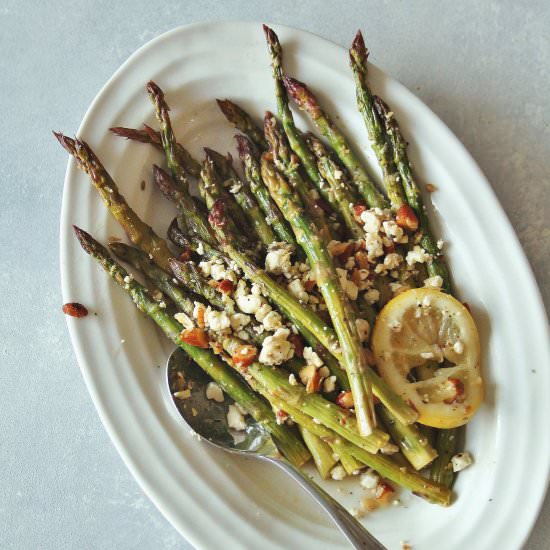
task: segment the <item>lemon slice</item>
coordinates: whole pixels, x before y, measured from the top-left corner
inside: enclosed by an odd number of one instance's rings
[[[419,413],[418,421],[426,425],[441,428],[452,428],[465,424],[477,410],[483,398],[483,384],[480,371],[480,349],[478,332],[473,319],[468,310],[452,296],[435,289],[421,288],[404,292],[387,303],[380,313],[375,324],[372,343],[379,373],[392,389],[413,406]]]

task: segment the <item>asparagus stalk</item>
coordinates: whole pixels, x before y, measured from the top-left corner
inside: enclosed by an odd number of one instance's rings
[[[233,102],[227,99],[223,100],[217,99],[217,103],[220,109],[228,121],[237,129],[246,135],[259,149],[261,151],[267,150],[268,146],[262,131],[254,122],[251,116],[240,107]]]
[[[424,250],[433,256],[433,260],[427,264],[428,273],[432,276],[439,275],[443,280],[442,288],[447,292],[451,292],[451,285],[449,272],[443,259],[436,240],[431,232],[425,207],[419,187],[412,173],[411,166],[407,152],[407,144],[402,135],[398,124],[388,106],[378,97],[374,97],[374,103],[380,118],[384,124],[389,141],[393,149],[394,161],[398,169],[408,204],[414,211],[419,221],[419,225],[422,232],[420,244]]]
[[[365,354],[358,335],[355,315],[342,289],[331,256],[313,223],[304,212],[303,206],[291,190],[288,184],[265,155],[262,159],[262,176],[272,196],[294,231],[299,243],[308,257],[309,262],[315,271],[316,281],[325,301],[341,346],[342,361],[347,373],[353,397],[359,432],[365,436],[372,432],[376,424],[370,384],[364,373],[368,368]]]
[[[87,143],[78,139],[72,139],[60,133],[53,132],[59,142],[75,159],[79,168],[88,174],[93,184],[98,191],[104,203],[113,216],[122,226],[130,240],[152,257],[159,266],[167,268],[169,259],[172,255],[165,241],[156,234],[151,227],[142,221],[127,203],[125,199],[119,191],[117,186]]]
[[[309,453],[301,441],[287,427],[277,424],[275,417],[269,405],[248,387],[242,379],[213,354],[211,350],[189,345],[181,340],[179,336],[184,328],[152,299],[145,288],[128,274],[125,269],[111,258],[106,248],[93,239],[89,234],[75,226],[74,231],[84,251],[93,257],[113,279],[120,286],[127,292],[137,307],[144,313],[153,319],[170,340],[180,347],[234,400],[246,409],[249,414],[269,431],[283,453],[293,464],[300,465],[304,464],[310,457]]]
[[[291,148],[296,154],[304,167],[309,178],[315,185],[325,200],[332,208],[336,212],[342,215],[339,203],[335,201],[328,189],[325,181],[319,170],[314,156],[308,147],[300,131],[296,128],[292,112],[289,105],[287,93],[283,83],[282,54],[282,49],[278,38],[275,32],[265,24],[263,28],[272,62],[272,71],[275,84],[278,114],[289,142]]]
[[[276,119],[272,113],[266,112],[264,119],[264,131],[270,146],[270,153],[277,168],[280,171],[286,176],[302,201],[309,216],[314,222],[324,239],[328,242],[331,238],[331,231],[326,219],[325,213],[319,204],[317,191],[303,178],[299,170],[300,165],[298,157],[292,152],[288,144],[286,137],[281,130]]]
[[[430,477],[434,482],[439,483],[446,487],[451,488],[455,478],[455,474],[452,466],[451,459],[457,451],[459,440],[459,429],[440,429],[436,431],[435,440],[435,446],[439,454],[433,463],[430,472]]]
[[[248,188],[241,180],[234,169],[232,160],[229,154],[227,158],[217,154],[217,156],[212,156],[216,166],[225,179],[224,185],[229,186],[229,190],[244,213],[247,218],[249,223],[254,229],[263,244],[268,246],[277,239],[275,234],[262,212],[254,197]],[[212,151],[206,149],[207,155]]]
[[[356,95],[358,107],[365,123],[372,146],[382,171],[384,184],[392,206],[396,210],[406,202],[403,188],[399,180],[397,169],[393,161],[391,148],[386,142],[385,131],[374,106],[374,97],[367,83],[367,62],[368,54],[361,31],[358,31],[349,52],[351,67],[353,71],[356,85]]]
[[[116,135],[130,140],[153,145],[157,149],[164,152],[160,133],[156,131],[145,123],[142,130],[123,127],[113,127],[109,130]],[[200,163],[193,158],[192,156],[180,143],[176,143],[175,148],[175,153],[181,166],[191,175],[195,177],[200,177]]]
[[[344,176],[345,172],[332,158],[322,142],[310,133],[306,135],[307,143],[317,160],[319,170],[330,186],[332,196],[339,206],[339,211],[350,234],[354,239],[360,239],[364,238],[364,233],[362,229],[355,219],[351,205],[359,203],[359,199],[356,195],[355,190],[349,185]]]
[[[384,197],[376,187],[359,160],[347,139],[336,125],[322,109],[314,95],[304,83],[284,75],[283,80],[286,89],[291,98],[295,101],[299,108],[306,111],[322,134],[326,137],[330,145],[334,149],[340,160],[348,170],[361,195],[370,207],[386,207],[387,203]]]
[[[432,462],[436,458],[437,453],[429,443],[428,439],[422,434],[414,424],[406,425],[400,422],[396,419],[383,407],[379,407],[377,410],[382,420],[384,426],[391,436],[394,442],[398,444],[403,454],[409,462],[416,470],[420,470]]]
[[[333,455],[331,447],[320,438],[301,426],[299,424],[299,430],[305,444],[312,456],[318,471],[322,479],[327,479],[330,474],[330,470],[334,467],[337,462]]]
[[[272,199],[261,177],[259,162],[254,154],[253,148],[253,144],[246,136],[236,135],[235,139],[237,143],[238,152],[243,165],[245,176],[245,180],[248,184],[251,192],[256,198],[266,217],[266,221],[273,229],[277,236],[281,241],[296,245],[296,241],[291,229],[287,224],[282,214]]]
[[[423,477],[409,467],[396,463],[394,459],[380,454],[372,454],[340,437],[333,431],[320,424],[315,423],[311,417],[303,413],[291,403],[286,402],[275,394],[269,392],[265,387],[255,384],[254,388],[271,402],[273,406],[286,412],[294,421],[333,446],[340,458],[347,455],[356,459],[363,464],[377,471],[379,475],[407,489],[433,503],[448,506],[451,501],[452,494],[449,488]]]

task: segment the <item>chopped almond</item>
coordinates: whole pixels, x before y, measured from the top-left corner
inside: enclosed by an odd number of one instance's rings
[[[355,253],[355,258],[357,266],[361,269],[369,269],[369,265],[368,256],[366,252],[362,250],[360,250]]]
[[[353,397],[351,391],[342,391],[337,397],[335,401],[337,405],[346,409],[351,409],[354,405]]]
[[[277,410],[276,413],[276,420],[277,424],[281,425],[284,424],[289,417],[288,413],[282,410]]]
[[[178,257],[177,260],[181,262],[186,262],[192,259],[192,253],[190,249],[188,248],[184,248]]]
[[[418,219],[412,208],[408,205],[404,204],[397,210],[396,217],[396,222],[401,228],[407,229],[411,231],[415,231],[418,229],[419,225]]]
[[[234,284],[231,280],[227,279],[222,279],[219,283],[217,287],[219,291],[225,294],[229,294],[233,292],[234,290]]]
[[[316,367],[312,364],[308,364],[300,370],[299,375],[300,379],[305,386],[307,393],[316,393],[319,391],[321,384],[321,377]]]
[[[297,334],[291,334],[287,339],[291,342],[294,348],[294,355],[297,357],[302,358],[303,356],[304,347],[305,347],[303,339]]]
[[[199,328],[193,328],[191,329],[186,329],[180,333],[180,339],[184,342],[188,344],[196,347],[205,348],[205,349],[209,347],[208,337],[205,331]]]
[[[311,279],[309,279],[303,282],[304,287],[307,292],[311,292],[314,288],[316,285],[316,281]]]
[[[361,280],[361,274],[359,269],[356,268],[352,270],[351,275],[351,280],[355,285],[359,287],[362,281]]]
[[[385,481],[381,481],[378,485],[376,489],[375,498],[380,502],[387,502],[395,492],[394,488]]]
[[[74,301],[73,303],[67,303],[63,305],[62,309],[65,314],[73,317],[80,318],[87,316],[88,312],[87,308],[83,305]]]
[[[253,345],[245,344],[237,347],[236,351],[232,354],[232,359],[236,366],[241,367],[247,367],[254,362],[257,356],[257,349]]]

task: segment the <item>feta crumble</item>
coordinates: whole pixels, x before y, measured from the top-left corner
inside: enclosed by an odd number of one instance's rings
[[[215,401],[219,403],[224,402],[224,397],[223,392],[219,385],[214,382],[210,382],[206,388],[206,395],[207,399]]]
[[[463,470],[472,464],[473,460],[469,452],[463,452],[462,453],[458,453],[451,458],[452,467],[454,473],[459,472]]]
[[[231,428],[237,431],[242,431],[246,429],[246,424],[244,416],[239,408],[234,404],[229,405],[227,415],[227,420],[229,428]]]

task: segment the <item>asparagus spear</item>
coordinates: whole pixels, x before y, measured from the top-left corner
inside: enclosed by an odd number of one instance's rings
[[[361,31],[358,31],[349,52],[350,62],[355,77],[357,103],[368,131],[368,135],[382,171],[384,184],[393,208],[396,210],[406,202],[403,188],[399,180],[397,169],[393,161],[391,148],[386,142],[385,131],[374,106],[374,97],[367,83],[367,62],[368,54]]]
[[[341,161],[348,170],[361,195],[370,207],[377,207],[384,208],[387,204],[386,200],[369,177],[347,139],[335,124],[321,108],[316,98],[304,83],[284,75],[283,82],[289,95],[295,101],[299,108],[306,111],[322,134],[326,137],[330,145],[335,151]]]
[[[217,103],[220,109],[228,121],[237,129],[246,135],[259,149],[261,151],[267,150],[268,146],[262,131],[253,121],[249,114],[247,113],[240,107],[228,99],[223,100],[217,99]]]
[[[60,133],[53,132],[59,142],[76,160],[79,168],[88,174],[93,184],[97,189],[107,208],[123,228],[131,241],[142,249],[153,258],[158,265],[164,268],[168,267],[168,260],[172,255],[165,241],[156,234],[151,227],[144,223],[130,207],[119,191],[117,186],[87,143],[78,139],[72,139]]]
[[[455,474],[452,466],[451,459],[457,451],[459,440],[459,429],[441,429],[436,431],[436,438],[435,445],[438,451],[439,455],[433,462],[430,472],[430,477],[433,481],[441,484],[444,486],[451,488],[455,478]]]
[[[241,180],[234,169],[232,160],[230,155],[224,157],[218,154],[214,156],[215,152],[209,149],[205,149],[215,163],[218,169],[225,179],[224,185],[228,186],[231,193],[247,218],[249,223],[253,228],[264,245],[268,246],[277,239],[275,234],[267,221],[254,197],[248,188]]]
[[[296,154],[304,167],[307,174],[310,179],[315,185],[325,200],[331,206],[333,210],[341,215],[340,206],[333,198],[327,187],[326,182],[318,169],[315,157],[309,149],[300,131],[296,128],[292,112],[289,106],[287,93],[283,83],[282,54],[282,49],[278,38],[275,32],[265,24],[263,28],[272,62],[272,70],[276,93],[278,114],[289,142],[291,148]]]
[[[188,355],[216,381],[223,391],[242,406],[260,423],[270,432],[285,456],[294,464],[303,465],[310,457],[309,453],[303,444],[294,433],[284,426],[278,425],[270,406],[249,388],[244,381],[214,355],[211,350],[190,345],[179,339],[183,327],[152,299],[145,288],[133,278],[129,277],[125,269],[111,258],[106,248],[92,238],[88,233],[74,226],[74,231],[84,251],[93,257],[113,279],[118,284],[127,292],[137,307],[155,321],[169,339],[184,350]]]
[[[394,161],[398,169],[407,201],[417,217],[422,234],[420,244],[424,250],[433,256],[433,260],[429,262],[427,268],[430,276],[440,275],[443,280],[442,288],[447,292],[451,292],[450,276],[436,241],[431,232],[428,219],[420,190],[412,173],[411,167],[407,152],[407,144],[402,135],[398,124],[389,108],[380,97],[375,97],[374,102],[378,113],[385,126],[387,135],[393,149]]]
[[[341,287],[331,256],[312,221],[308,218],[300,201],[292,192],[288,184],[264,154],[262,158],[262,176],[272,196],[294,231],[299,243],[308,257],[309,262],[315,271],[316,281],[325,301],[341,346],[342,361],[347,373],[353,397],[359,430],[362,435],[368,435],[376,425],[370,384],[364,373],[369,368],[357,331],[355,315]]]
[[[282,214],[272,199],[261,177],[259,162],[254,154],[252,142],[246,136],[236,135],[235,139],[237,143],[238,152],[243,165],[245,176],[245,180],[248,184],[251,192],[256,198],[266,217],[266,221],[273,229],[281,241],[296,245],[296,241]]]
[[[322,142],[310,133],[306,135],[307,143],[317,160],[319,170],[330,186],[332,196],[339,206],[339,211],[349,232],[354,239],[360,239],[364,238],[364,233],[362,229],[355,219],[351,205],[359,203],[359,199],[354,190],[349,184],[344,177],[344,171],[332,158]]]
[[[151,144],[160,151],[164,151],[160,133],[156,131],[145,123],[142,130],[123,127],[113,127],[109,130],[116,135],[131,140]],[[175,152],[179,162],[188,173],[196,177],[200,176],[200,165],[184,147],[180,143],[176,143]]]
[[[319,196],[317,192],[302,176],[299,170],[300,165],[298,157],[291,151],[286,138],[280,128],[276,119],[272,113],[266,112],[264,119],[264,131],[270,146],[270,153],[275,164],[278,170],[282,172],[288,179],[303,203],[308,214],[314,222],[323,237],[327,242],[331,240],[331,231],[326,219],[325,214],[318,201]]]

